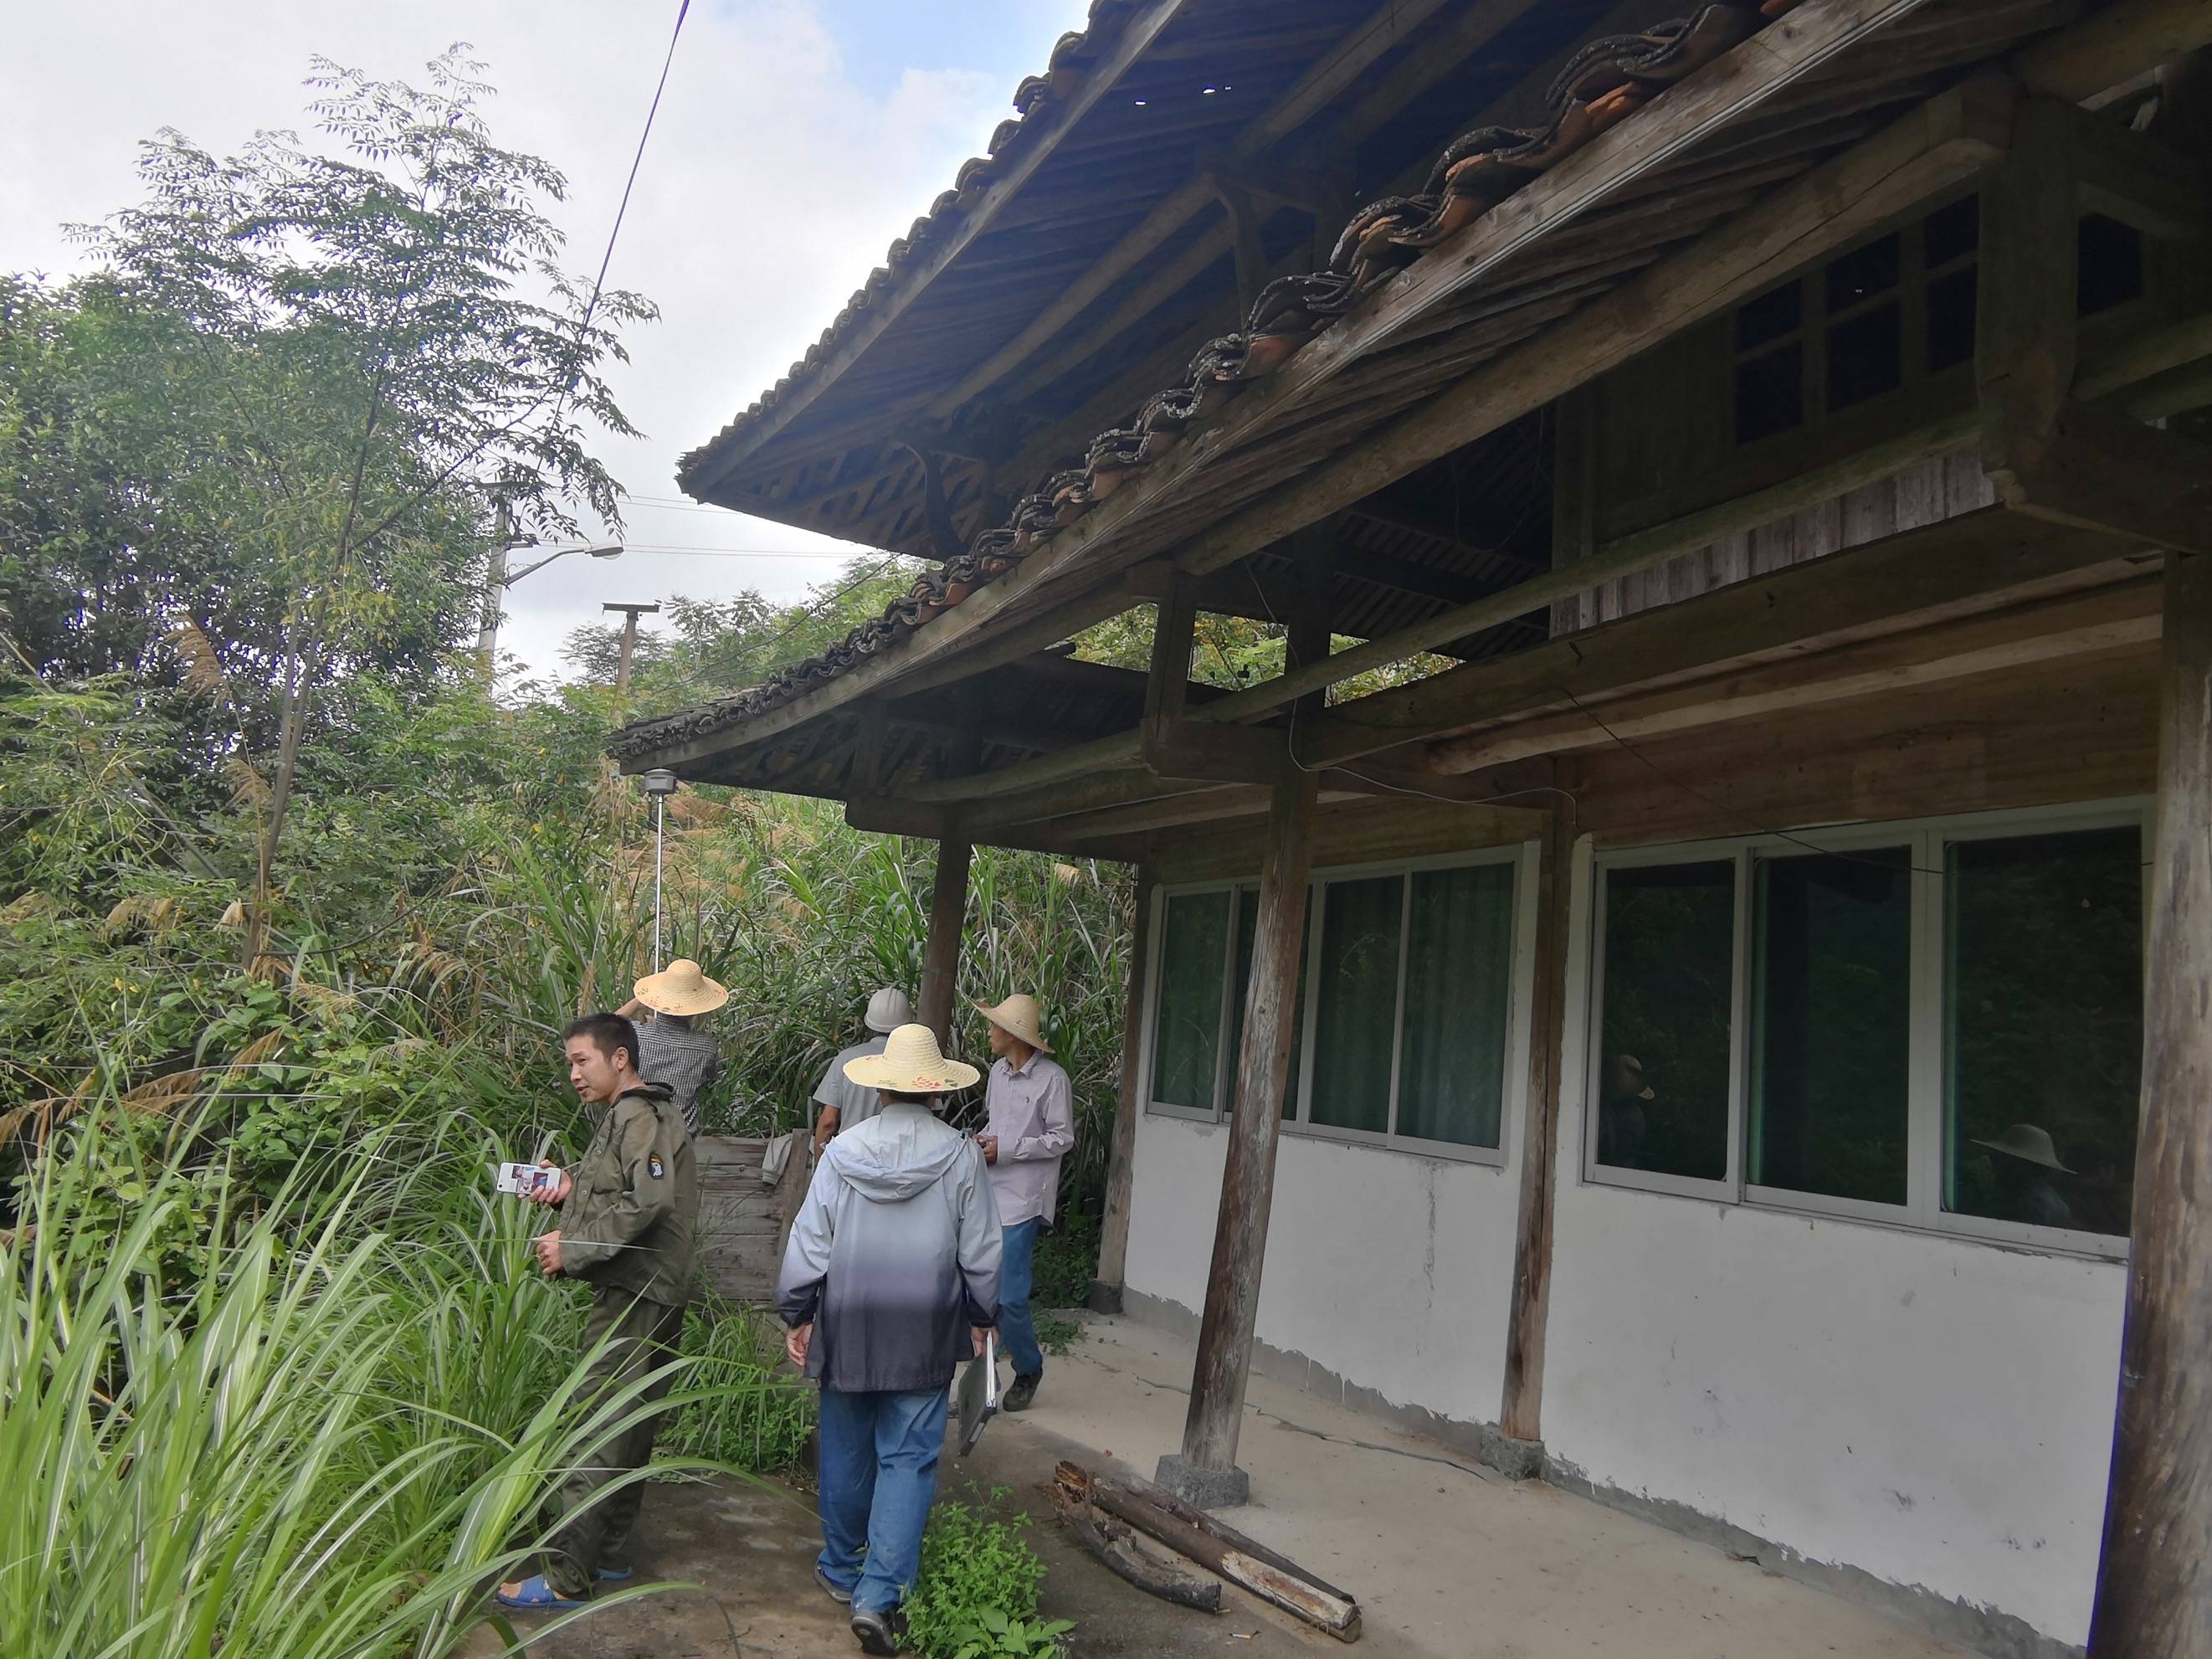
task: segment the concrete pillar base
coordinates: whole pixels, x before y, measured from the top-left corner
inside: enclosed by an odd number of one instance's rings
[[[1167,1454],[1159,1459],[1154,1483],[1187,1503],[1206,1510],[1249,1504],[1250,1494],[1249,1474],[1237,1467],[1223,1473],[1204,1469],[1194,1465],[1179,1454]]]
[[[1103,1315],[1117,1316],[1123,1311],[1123,1286],[1120,1284],[1094,1279],[1090,1285],[1085,1304],[1089,1310]]]

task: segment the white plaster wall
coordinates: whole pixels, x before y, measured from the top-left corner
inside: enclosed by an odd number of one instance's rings
[[[1547,1449],[1601,1484],[1687,1505],[1820,1561],[1857,1566],[1881,1578],[2014,1614],[2045,1633],[2075,1644],[2086,1641],[2102,1514],[2125,1284],[2117,1264],[2041,1257],[1888,1230],[1571,1183],[1560,1193],[1542,1414]]]
[[[1601,1484],[1694,1508],[1817,1561],[1858,1567],[1882,1579],[2013,1614],[2046,1635],[2079,1645],[2087,1636],[2110,1453],[2126,1276],[2120,1263],[2039,1255],[1924,1233],[1624,1189],[1581,1182],[1583,1103],[1571,1089],[1562,1101],[1553,1267],[1542,1409],[1547,1450]],[[1565,1078],[1583,1079],[1578,1018],[1569,1024]],[[1581,983],[1571,978],[1569,1007],[1581,1006]]]
[[[1463,1422],[1493,1423],[1498,1413],[1516,1218],[1518,1166],[1496,1168],[1286,1133],[1280,1143],[1256,1334],[1261,1341],[1299,1354],[1400,1406],[1417,1406]],[[1130,1288],[1195,1311],[1202,1307],[1227,1140],[1226,1127],[1147,1115],[1139,1123],[1133,1170],[1132,1219],[1125,1281]]]

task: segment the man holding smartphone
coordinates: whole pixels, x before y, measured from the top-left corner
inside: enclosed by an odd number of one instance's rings
[[[619,1389],[664,1369],[677,1357],[693,1273],[698,1185],[690,1135],[666,1084],[645,1082],[637,1072],[638,1036],[629,1019],[605,1012],[579,1018],[562,1033],[570,1081],[583,1102],[608,1108],[572,1176],[563,1171],[528,1195],[532,1201],[560,1208],[559,1225],[533,1241],[542,1271],[584,1279],[594,1291],[585,1331],[586,1352],[596,1352],[586,1394]],[[579,1606],[588,1600],[595,1583],[629,1578],[632,1534],[645,1488],[636,1479],[594,1504],[602,1489],[648,1463],[658,1420],[650,1417],[597,1449],[591,1464],[572,1472],[560,1490],[564,1520],[543,1557],[540,1572],[499,1589],[502,1606],[526,1610]],[[671,1381],[663,1374],[645,1387],[642,1400],[659,1401]]]

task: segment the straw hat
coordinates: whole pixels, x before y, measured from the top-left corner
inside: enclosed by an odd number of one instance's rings
[[[2060,1161],[2049,1133],[2039,1126],[2016,1122],[1995,1139],[1975,1139],[1972,1144],[2065,1174],[2075,1173]]]
[[[729,999],[726,988],[705,976],[697,962],[684,957],[672,962],[662,972],[641,978],[634,985],[634,994],[639,1000],[657,1012],[677,1016],[698,1015],[722,1006]]]
[[[1009,996],[995,1006],[978,1001],[974,1005],[992,1023],[1030,1048],[1048,1055],[1054,1051],[1041,1034],[1042,1008],[1036,1000],[1025,994],[1018,994]]]
[[[866,1029],[880,1035],[886,1035],[900,1027],[915,1022],[915,1015],[909,999],[902,990],[887,987],[877,990],[870,999],[864,1018]]]
[[[981,1076],[977,1067],[943,1056],[934,1033],[926,1025],[908,1023],[889,1033],[885,1050],[879,1055],[860,1055],[845,1063],[844,1076],[855,1085],[901,1093],[931,1095],[974,1085]]]

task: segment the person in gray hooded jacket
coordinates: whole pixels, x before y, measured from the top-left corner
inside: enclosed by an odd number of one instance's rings
[[[946,1424],[948,1387],[960,1362],[982,1351],[982,1332],[996,1322],[1002,1234],[981,1149],[933,1115],[945,1092],[976,1083],[976,1068],[944,1058],[929,1028],[910,1024],[890,1033],[884,1053],[848,1060],[848,1078],[881,1092],[883,1110],[829,1143],[789,1237],[776,1295],[792,1358],[821,1382],[818,1506],[824,1540],[816,1574],[831,1596],[853,1607],[853,1632],[868,1654],[896,1654],[902,1633],[901,1607],[914,1583]]]

